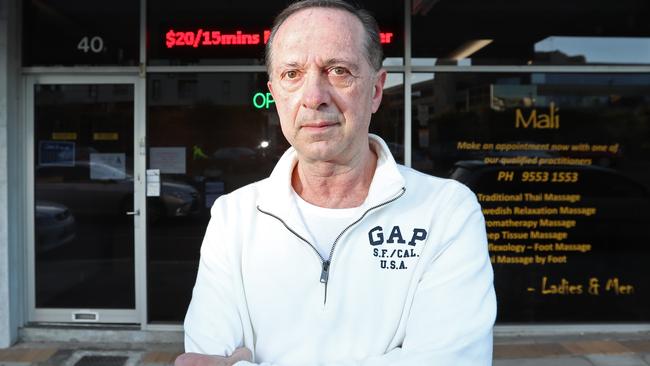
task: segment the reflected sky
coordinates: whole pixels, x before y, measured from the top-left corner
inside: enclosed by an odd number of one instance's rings
[[[403,78],[403,74],[399,73],[388,73],[387,76],[384,87],[384,89],[387,89],[398,85],[402,85],[404,83]]]
[[[551,36],[535,44],[535,52],[542,52],[559,51],[570,56],[576,56],[581,55],[585,56],[588,63],[644,64],[650,63],[650,38],[629,38],[607,37],[577,37]]]

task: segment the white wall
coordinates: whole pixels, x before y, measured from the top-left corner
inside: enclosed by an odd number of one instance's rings
[[[15,188],[19,187],[16,172],[20,164],[17,159],[17,148],[22,144],[17,139],[17,113],[18,109],[17,98],[19,71],[16,55],[18,55],[16,22],[17,18],[15,0],[0,0],[0,348],[6,348],[16,341],[18,327],[23,324],[24,302],[22,280],[24,276],[24,269],[22,252],[23,245],[19,244],[18,213],[15,209],[20,201],[20,192]]]
[[[8,242],[8,214],[7,157],[7,57],[7,9],[6,0],[0,0],[0,348],[7,346],[11,340],[10,322],[9,315],[9,273],[8,262],[9,257]]]

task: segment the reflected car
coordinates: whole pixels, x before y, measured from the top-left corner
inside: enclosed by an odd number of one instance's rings
[[[133,196],[134,182],[132,174],[101,162],[77,161],[74,166],[36,166],[35,183],[36,199],[56,201],[66,205],[73,213],[81,215],[123,215],[127,212],[133,210]],[[189,184],[167,178],[161,176],[160,196],[148,198],[152,209],[151,215],[157,217],[179,217],[188,216],[199,212],[201,208],[199,191]]]
[[[227,147],[219,148],[210,155],[210,162],[213,163],[213,168],[218,169],[223,172],[228,173],[236,173],[247,172],[257,168],[260,162],[260,155],[256,150],[246,147],[238,146],[236,147]]]
[[[182,182],[166,179],[161,181],[161,194],[158,198],[159,204],[154,204],[149,206],[149,216],[154,222],[160,217],[184,217],[194,215],[199,213],[201,209],[199,191],[190,185]],[[154,210],[159,208],[162,211],[159,213]]]
[[[58,203],[46,201],[36,201],[35,210],[35,247],[37,253],[46,252],[64,245],[74,240],[76,236],[75,220],[69,209],[64,205]]]
[[[221,148],[216,150],[212,155],[213,158],[219,160],[237,160],[254,159],[256,155],[255,150],[245,147],[227,147],[225,148]]]

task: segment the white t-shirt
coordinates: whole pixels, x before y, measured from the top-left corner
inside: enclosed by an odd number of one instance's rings
[[[307,202],[299,196],[296,192],[292,190],[293,196],[297,204],[300,216],[312,239],[310,241],[318,251],[324,260],[328,260],[330,256],[330,252],[334,242],[340,233],[360,216],[360,207],[335,209],[316,206]]]

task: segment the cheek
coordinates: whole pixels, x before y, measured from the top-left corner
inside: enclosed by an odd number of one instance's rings
[[[276,108],[279,113],[286,115],[290,115],[295,112],[296,106],[296,99],[295,95],[291,94],[287,95],[288,94],[282,94],[275,100]]]
[[[370,113],[372,105],[371,96],[369,93],[358,90],[353,92],[341,95],[335,99],[340,110],[346,117],[346,119],[353,119],[357,125],[364,123],[363,119],[367,118]]]
[[[280,114],[280,128],[282,133],[285,138],[289,143],[289,144],[294,145],[296,141],[296,137],[297,131],[294,127],[293,124],[293,120],[289,118],[284,118],[284,116]]]
[[[371,105],[374,87],[369,84],[367,80],[363,80],[360,84],[357,84],[355,88],[351,88],[347,94],[347,99],[353,104],[355,108],[364,110],[367,109],[366,107]]]
[[[290,110],[288,102],[285,98],[277,98],[275,99],[274,99],[276,110],[279,116],[281,121],[285,121],[289,116],[290,118],[290,114],[289,112]]]
[[[277,112],[280,120],[280,126],[283,134],[287,140],[291,143],[293,143],[295,132],[296,109],[291,106],[290,101],[284,99],[278,100],[276,99],[275,103]]]
[[[294,134],[293,129],[287,126],[286,123],[281,123],[281,130],[284,136],[291,145],[293,145],[294,141],[294,137],[293,139]]]

